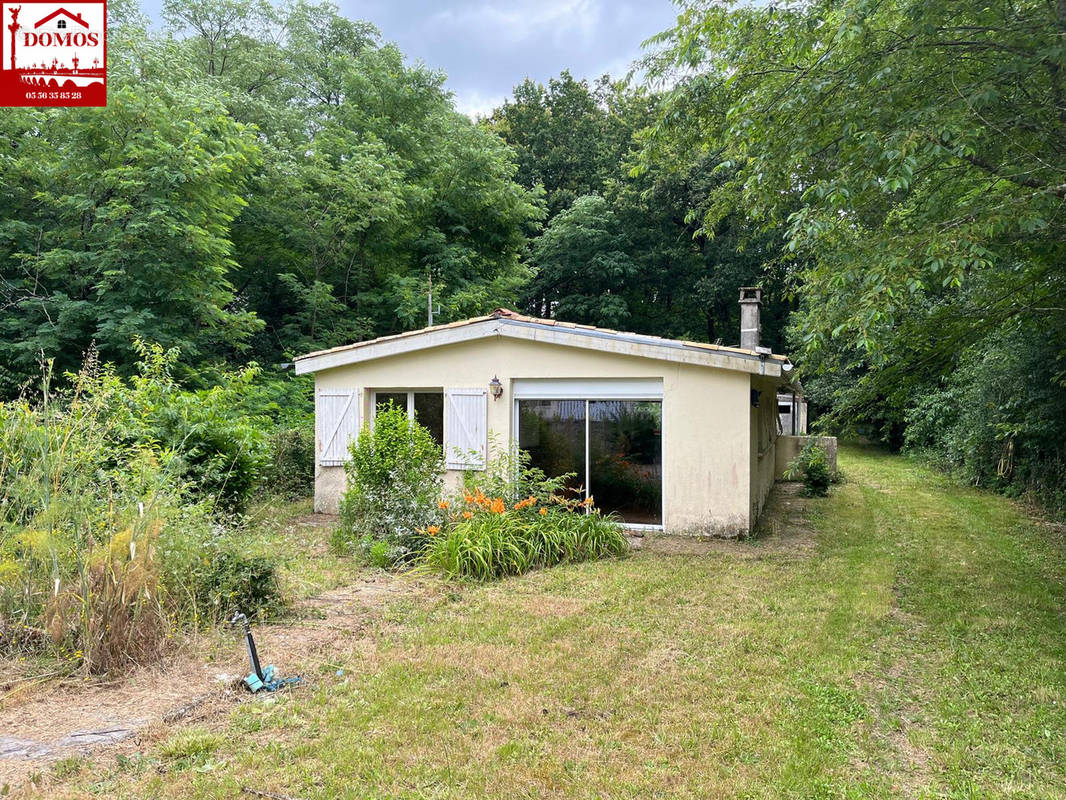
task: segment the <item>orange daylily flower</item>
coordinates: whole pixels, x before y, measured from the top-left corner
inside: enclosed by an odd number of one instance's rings
[[[474,515],[472,512],[468,511],[463,511],[462,514],[463,518],[467,519],[471,519]]]
[[[541,507],[539,510],[539,514],[543,516],[548,514],[548,509],[545,507]]]
[[[473,495],[469,493],[465,493],[464,498],[465,502],[470,503],[474,502],[474,498],[475,499]]]
[[[426,528],[426,532],[431,535],[437,535],[440,531],[440,526],[435,525],[431,525]]]
[[[494,513],[501,514],[506,511],[506,504],[502,498],[497,498],[493,500],[489,506],[489,510]]]
[[[446,500],[442,500],[438,503],[438,507],[441,509],[447,509],[449,506],[449,502]]]

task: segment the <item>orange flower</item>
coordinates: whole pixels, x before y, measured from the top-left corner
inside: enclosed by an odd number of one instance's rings
[[[475,499],[473,495],[469,493],[465,493],[464,495],[464,499],[466,503],[470,503],[474,502],[474,498]]]
[[[545,507],[541,507],[539,510],[539,514],[543,516],[548,514],[548,509]]]
[[[426,532],[431,535],[437,535],[440,531],[440,527],[436,525],[431,525],[426,528]]]
[[[492,500],[489,509],[492,513],[503,514],[506,510],[506,504],[501,497]]]
[[[593,496],[589,496],[578,505],[584,507],[592,507],[594,501]]]
[[[537,500],[534,496],[530,496],[524,500],[518,502],[513,505],[515,510],[520,510],[536,504]]]
[[[463,511],[462,514],[463,518],[467,519],[471,519],[474,515],[472,512],[468,511]]]
[[[441,509],[447,509],[449,506],[449,502],[446,500],[442,500],[438,503],[438,507]]]

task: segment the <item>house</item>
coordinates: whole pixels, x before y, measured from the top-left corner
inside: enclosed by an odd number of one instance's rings
[[[777,396],[779,427],[782,434],[794,436],[805,436],[807,432],[807,401],[797,386],[787,391],[778,392]]]
[[[503,308],[484,316],[307,354],[294,361],[297,374],[315,374],[316,428],[315,510],[334,513],[344,489],[348,443],[385,403],[397,404],[429,429],[444,449],[449,480],[455,481],[464,470],[483,471],[494,449],[514,444],[529,452],[535,465],[554,475],[576,473],[570,488],[593,498],[598,508],[619,514],[628,526],[685,534],[738,535],[751,531],[774,480],[778,389],[789,384],[790,360],[758,346],[761,290],[745,289],[741,293],[742,347],[672,340],[526,316]]]

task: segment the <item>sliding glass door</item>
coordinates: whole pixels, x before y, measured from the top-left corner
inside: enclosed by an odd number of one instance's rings
[[[586,496],[586,400],[519,400],[518,408],[519,447],[531,455],[531,465],[544,471],[550,477],[575,473],[567,482],[568,488],[581,497]]]
[[[627,522],[635,524],[662,524],[662,482],[661,401],[597,400],[589,402],[588,418],[589,466],[590,470],[589,489],[597,506],[605,512],[616,512]]]
[[[517,400],[519,447],[530,453],[532,464],[551,476],[575,472],[568,485],[582,497],[593,496],[595,504],[606,513],[615,512],[630,524],[662,525],[662,431],[661,400],[541,400]]]

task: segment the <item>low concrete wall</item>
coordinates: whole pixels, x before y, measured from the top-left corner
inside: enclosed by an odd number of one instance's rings
[[[776,447],[775,470],[775,480],[783,480],[785,472],[809,440],[814,440],[826,450],[831,470],[835,472],[837,468],[837,438],[828,436],[800,436],[782,435],[777,438]]]

